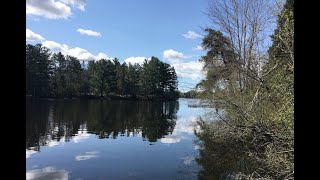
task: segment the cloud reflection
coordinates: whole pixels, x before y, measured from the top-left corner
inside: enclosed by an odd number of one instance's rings
[[[29,158],[31,155],[32,154],[38,153],[38,151],[32,150],[30,150],[26,149],[26,158]]]
[[[177,121],[176,125],[172,133],[172,134],[166,136],[160,140],[163,143],[171,144],[180,142],[181,140],[182,139],[187,137],[182,135],[185,133],[189,134],[193,134],[195,129],[197,131],[200,127],[199,128],[197,124],[196,126],[196,121],[199,119],[195,116],[190,116],[186,117],[180,117]]]
[[[196,150],[200,149],[202,148],[198,145],[195,145],[194,148]]]
[[[181,159],[185,160],[182,162],[186,165],[190,165],[192,162],[193,161],[195,160],[194,156],[188,156],[181,158]]]
[[[68,180],[68,171],[64,170],[57,170],[53,167],[52,167],[49,166],[42,169],[37,169],[31,170],[26,172],[26,180],[33,180],[50,179],[55,179],[64,180]]]
[[[97,157],[97,155],[95,155],[99,152],[93,151],[91,152],[85,152],[85,154],[83,155],[77,155],[75,158],[75,160],[79,161],[92,159],[93,158]]]
[[[181,141],[181,140],[180,136],[174,135],[170,135],[166,137],[161,139],[160,141],[163,143],[169,144],[173,143],[177,143]]]
[[[65,144],[65,138],[64,137],[59,140],[60,141],[54,140],[48,141],[47,144],[48,147],[53,147],[54,146],[61,145]]]
[[[78,143],[84,140],[89,138],[90,134],[86,131],[88,130],[84,130],[82,131],[78,131],[77,135],[76,133],[75,136],[73,138],[73,142],[76,143]]]

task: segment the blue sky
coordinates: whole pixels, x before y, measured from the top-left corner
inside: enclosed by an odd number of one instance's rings
[[[62,53],[75,56],[84,61],[105,58],[119,58],[121,62],[141,62],[146,58],[154,56],[174,66],[178,75],[179,81],[179,89],[183,91],[189,90],[204,77],[201,71],[202,66],[198,61],[201,55],[205,54],[200,45],[203,32],[201,28],[209,25],[208,19],[204,13],[208,0],[106,0],[26,0],[26,11],[27,15],[26,24],[26,43],[34,44],[41,43],[53,52],[61,51]]]

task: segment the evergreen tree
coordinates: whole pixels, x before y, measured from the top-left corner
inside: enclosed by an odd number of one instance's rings
[[[109,60],[103,59],[96,61],[89,61],[86,70],[84,66],[84,62],[80,63],[79,59],[69,55],[65,56],[60,52],[51,54],[49,50],[39,44],[34,46],[29,44],[26,47],[26,79],[27,95],[31,95],[35,97],[67,97],[71,98],[77,96],[96,95],[101,97],[106,96],[118,96],[127,95],[135,97],[139,96],[152,98],[167,99],[176,99],[178,96],[177,84],[178,86],[177,76],[174,68],[155,57],[151,57],[150,61],[145,60],[142,66],[138,64],[132,64],[120,63],[118,59]]]
[[[26,88],[27,92],[25,92],[29,95],[31,95],[34,97],[42,97],[47,96],[49,95],[49,91],[48,86],[49,88],[50,68],[50,62],[49,60],[50,52],[48,48],[44,47],[40,44],[35,45],[35,46],[28,44],[26,47]]]

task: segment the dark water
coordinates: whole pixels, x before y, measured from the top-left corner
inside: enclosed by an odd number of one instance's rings
[[[200,169],[195,159],[198,155],[198,147],[195,143],[194,129],[200,128],[195,123],[202,114],[207,110],[203,108],[192,108],[187,105],[194,100],[180,99],[178,101],[172,102],[117,101],[85,100],[27,100],[26,139],[26,179],[154,179],[197,179],[197,175]]]

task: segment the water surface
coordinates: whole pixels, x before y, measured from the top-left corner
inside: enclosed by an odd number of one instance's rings
[[[198,156],[198,147],[194,142],[195,138],[194,129],[198,128],[195,121],[206,112],[205,108],[187,107],[194,100],[188,99],[179,99],[178,101],[168,102],[124,101],[102,100],[28,100],[26,105],[27,109],[26,128],[26,179],[148,179],[196,179],[200,168],[194,159]]]

